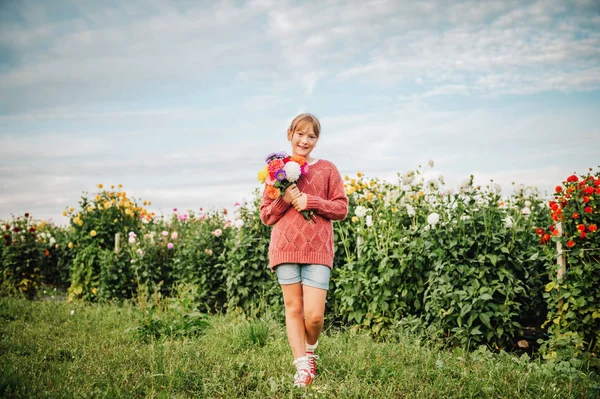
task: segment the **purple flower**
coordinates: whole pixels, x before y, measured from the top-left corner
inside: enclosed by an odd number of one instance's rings
[[[170,241],[167,246],[169,248],[167,249],[172,249],[174,246]]]
[[[278,181],[282,181],[286,178],[286,174],[285,170],[281,169],[280,170],[276,172],[275,177]]]
[[[271,162],[271,160],[275,159],[276,155],[276,153],[272,152],[274,153],[270,153],[265,159],[265,161],[267,164]]]
[[[266,157],[265,161],[267,164],[271,162],[272,160],[277,159],[283,159],[288,155],[284,152],[273,152],[275,153],[271,153]]]

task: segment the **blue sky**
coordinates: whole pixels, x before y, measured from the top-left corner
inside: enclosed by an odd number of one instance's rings
[[[455,187],[472,173],[481,185],[493,179],[510,195],[511,181],[549,191],[573,172],[582,173],[600,164],[600,10],[599,1],[326,1],[294,2],[262,0],[213,2],[177,1],[15,1],[0,1],[0,219],[30,211],[36,218],[65,222],[60,214],[66,206],[75,206],[83,191],[94,193],[96,184],[122,184],[131,196],[152,201],[152,211],[168,213],[174,207],[181,209],[228,207],[251,196],[266,153],[290,148],[284,133],[294,115],[308,110],[322,119],[322,136],[313,155],[334,161],[343,175],[360,172],[387,180],[434,159],[435,167],[427,172],[429,177],[444,175],[447,185]]]

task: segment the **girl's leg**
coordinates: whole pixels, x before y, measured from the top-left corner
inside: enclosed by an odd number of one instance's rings
[[[281,284],[283,293],[286,319],[286,329],[289,343],[292,349],[294,359],[301,357],[306,356],[306,349],[305,345],[306,339],[304,315],[303,295],[303,291],[301,283],[293,284]]]
[[[304,326],[306,333],[306,343],[313,346],[317,341],[322,330],[324,321],[325,303],[327,292],[327,290],[319,288],[303,285]],[[304,352],[306,349],[304,346]]]

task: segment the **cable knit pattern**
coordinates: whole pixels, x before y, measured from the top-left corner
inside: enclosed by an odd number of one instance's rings
[[[282,197],[272,201],[263,190],[263,198],[260,210],[261,221],[267,225],[273,225],[269,250],[269,264],[271,269],[282,263],[322,264],[332,268],[334,255],[334,241],[332,220],[342,220],[347,216],[348,208],[348,201],[339,172],[332,162],[321,159],[309,167],[309,172],[298,180],[297,185],[300,191],[307,194],[307,210],[314,210],[316,214],[316,221],[311,224],[290,204],[284,201]]]

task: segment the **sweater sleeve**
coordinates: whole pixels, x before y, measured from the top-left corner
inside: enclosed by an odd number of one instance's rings
[[[348,211],[348,199],[345,193],[341,176],[336,167],[332,165],[330,172],[328,190],[326,199],[320,197],[315,195],[307,194],[307,210],[315,210],[320,215],[332,220],[342,220],[346,218]]]
[[[269,197],[266,192],[266,185],[263,191],[263,197],[262,202],[260,208],[260,216],[261,220],[264,224],[268,226],[273,225],[279,220],[292,205],[283,200],[281,196],[274,200]]]

